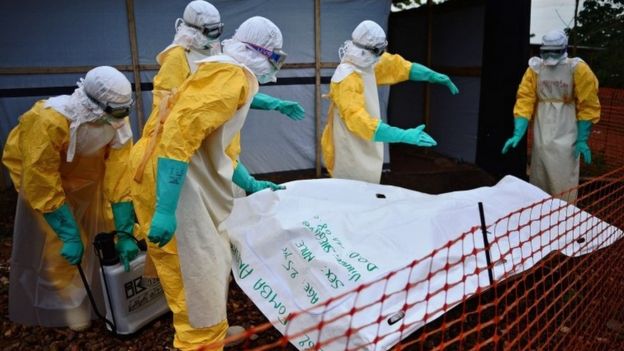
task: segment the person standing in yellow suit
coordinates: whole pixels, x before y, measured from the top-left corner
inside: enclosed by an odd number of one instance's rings
[[[175,24],[176,32],[173,42],[158,55],[156,59],[161,66],[154,80],[152,112],[145,126],[141,137],[132,149],[130,159],[131,168],[134,172],[131,187],[131,194],[136,203],[147,207],[137,210],[138,229],[136,236],[145,239],[155,204],[153,197],[153,186],[155,182],[155,174],[149,170],[155,169],[157,160],[155,151],[161,140],[163,126],[173,103],[172,97],[185,80],[197,70],[199,61],[213,55],[221,54],[220,38],[224,27],[218,9],[208,2],[201,0],[194,0],[187,4],[182,18],[178,18]],[[278,99],[265,94],[257,93],[254,97],[251,105],[252,109],[280,111],[294,121],[304,119],[305,112],[302,106],[296,102]],[[258,181],[246,182],[240,181],[236,183],[249,194],[262,189],[264,185],[275,186],[268,182]],[[145,276],[155,276],[153,258],[149,250],[145,267]],[[241,329],[235,327],[227,332],[232,334]],[[230,150],[229,154],[238,154],[239,150]],[[233,147],[239,144],[237,132],[237,141],[232,143]],[[239,169],[245,169],[241,163]]]
[[[437,73],[422,65],[404,60],[401,56],[384,53],[387,45],[385,32],[377,23],[367,20],[360,23],[352,32],[352,40],[346,41],[339,51],[341,62],[332,76],[329,97],[331,101],[328,116],[328,121],[322,135],[322,152],[326,167],[332,177],[359,180],[374,183],[380,183],[383,161],[383,142],[393,143],[401,142],[429,148],[438,144],[424,131],[424,125],[405,130],[387,125],[381,119],[377,86],[393,84],[408,80],[417,81],[425,81],[444,85],[448,87],[452,94],[458,94],[458,89],[446,75]]]
[[[76,265],[82,265],[102,310],[104,305],[99,288],[99,274],[92,243],[94,236],[102,231],[118,230],[116,250],[127,271],[131,260],[138,254],[138,248],[132,235],[135,218],[130,196],[130,174],[127,161],[132,143],[132,134],[127,117],[132,103],[132,92],[130,83],[122,73],[111,67],[101,66],[89,71],[72,94],[39,101],[19,119],[19,124],[10,132],[3,154],[3,161],[19,194],[15,220],[11,263],[9,301],[9,316],[13,321],[29,325],[39,325],[52,327],[65,326],[78,330],[87,328],[92,318],[88,299]]]
[[[240,25],[232,39],[223,41],[223,54],[211,56],[198,62],[197,70],[181,85],[170,99],[162,131],[162,137],[156,151],[157,163],[148,163],[142,180],[152,190],[135,199],[141,230],[148,233],[148,249],[163,287],[168,304],[173,313],[173,322],[175,330],[174,347],[183,350],[192,350],[202,345],[223,340],[227,330],[226,307],[229,274],[231,269],[231,255],[228,234],[219,229],[220,223],[229,215],[233,203],[235,183],[246,189],[257,191],[265,188],[276,189],[281,188],[273,183],[256,181],[237,160],[240,149],[238,134],[243,125],[252,101],[258,90],[258,83],[272,82],[287,56],[281,49],[283,41],[281,32],[271,21],[262,17],[252,17]]]
[[[211,3],[201,0],[190,1],[186,7],[182,17],[176,21],[176,34],[172,43],[157,56],[157,61],[161,66],[159,72],[154,78],[153,103],[152,112],[145,126],[141,137],[131,151],[131,167],[134,173],[134,180],[132,184],[132,197],[139,200],[140,204],[149,204],[149,208],[138,212],[138,223],[149,223],[149,218],[145,218],[140,214],[145,213],[151,215],[155,204],[150,202],[155,175],[144,170],[154,168],[156,163],[155,151],[160,142],[162,135],[162,127],[173,103],[170,99],[186,79],[197,70],[199,61],[212,55],[221,54],[221,45],[219,39],[223,30],[223,25],[218,11]],[[251,109],[276,110],[284,114],[293,120],[302,120],[306,113],[299,103],[291,101],[277,99],[265,94],[258,93],[253,98]],[[140,228],[149,228],[148,224],[139,227],[138,237],[145,238],[148,233]],[[147,255],[149,259],[146,265],[147,275],[151,275],[151,256]],[[258,191],[248,186],[244,190],[249,193]],[[232,150],[232,154],[240,151]],[[239,145],[238,141],[232,145]],[[240,138],[238,133],[235,138]]]
[[[562,30],[553,30],[543,36],[543,44],[540,49],[540,57],[532,57],[518,89],[516,103],[514,107],[514,132],[512,137],[507,140],[502,150],[503,155],[511,148],[515,148],[526,132],[530,118],[534,120],[530,173],[530,182],[550,194],[554,196],[579,185],[579,162],[581,154],[587,164],[591,163],[591,151],[587,143],[591,132],[592,125],[600,120],[600,105],[598,97],[598,80],[585,62],[579,58],[567,58],[567,37]],[[575,201],[576,191],[563,193],[563,199],[567,201]]]

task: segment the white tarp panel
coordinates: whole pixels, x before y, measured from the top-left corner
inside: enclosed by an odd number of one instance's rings
[[[233,269],[236,282],[282,334],[293,336],[292,343],[302,350],[321,341],[323,351],[360,347],[367,350],[385,350],[406,336],[442,314],[445,306],[450,308],[475,292],[490,285],[481,230],[471,230],[480,223],[477,202],[483,202],[488,225],[494,280],[500,280],[529,268],[551,251],[560,250],[567,255],[581,255],[610,244],[623,236],[622,231],[562,201],[553,199],[535,186],[508,175],[495,186],[438,195],[431,195],[390,186],[376,185],[354,181],[326,179],[289,182],[285,191],[265,191],[236,200],[233,212],[224,225],[231,237],[234,256]],[[544,204],[505,219],[493,226],[497,219],[542,200]],[[391,325],[389,319],[398,318],[404,306],[409,306],[400,322]],[[348,340],[345,335],[349,327],[356,328]],[[368,284],[360,292],[352,291],[362,284]],[[306,310],[289,321],[287,316]],[[407,327],[403,335],[398,331],[401,326]],[[380,341],[375,345],[371,344],[378,335]],[[318,323],[325,322],[320,334]],[[390,272],[397,272],[385,280]],[[407,290],[407,282],[414,284]],[[584,243],[576,242],[582,236]],[[335,342],[326,344],[333,337]]]

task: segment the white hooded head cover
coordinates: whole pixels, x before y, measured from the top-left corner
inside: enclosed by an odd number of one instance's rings
[[[194,0],[187,5],[184,11],[182,19],[178,18],[175,23],[176,33],[172,44],[179,45],[187,49],[205,50],[219,43],[218,39],[211,39],[204,35],[201,31],[194,27],[201,28],[210,24],[216,24],[221,22],[220,14],[217,8],[208,2],[201,0]]]
[[[282,34],[279,28],[271,21],[263,17],[255,16],[244,21],[235,32],[234,36],[230,39],[223,41],[223,52],[249,68],[263,84],[266,82],[261,81],[260,77],[267,77],[264,79],[274,80],[277,71],[269,61],[267,57],[256,51],[248,47],[245,43],[250,43],[261,47],[271,51],[282,48],[283,42]]]
[[[568,39],[564,31],[557,29],[556,30],[552,30],[545,34],[542,38],[543,43],[540,49],[543,50],[566,50],[568,42]],[[543,59],[544,64],[548,66],[556,65],[561,62],[567,58],[567,50],[563,54],[557,57],[547,57]]]
[[[361,68],[368,68],[377,62],[379,57],[361,47],[378,47],[386,43],[386,35],[382,27],[373,21],[365,20],[356,27],[352,33],[352,39],[345,42],[339,50],[339,55],[341,62],[351,63]]]
[[[48,99],[45,105],[54,109],[70,120],[70,141],[67,152],[67,161],[71,162],[75,154],[78,130],[81,125],[102,119],[106,114],[98,104],[90,99],[87,95],[105,105],[122,106],[130,104],[132,100],[132,90],[131,85],[127,78],[115,68],[108,66],[101,66],[92,69],[82,78],[77,82],[78,88],[70,95],[64,95]],[[132,137],[131,131],[128,136],[129,127],[121,128],[124,121],[110,123],[118,123],[112,126],[124,135],[117,135],[117,141],[123,144]]]

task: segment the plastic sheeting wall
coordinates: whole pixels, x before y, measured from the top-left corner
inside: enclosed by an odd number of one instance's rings
[[[88,1],[68,0],[46,1],[45,0],[0,1],[0,9],[3,19],[0,24],[0,67],[46,67],[120,65],[132,65],[125,1],[92,0]],[[305,121],[293,122],[275,112],[251,112],[242,134],[242,160],[253,173],[315,168],[314,69],[290,69],[280,71],[278,85],[262,87],[260,91],[280,98],[300,101],[306,110]],[[232,36],[236,27],[248,17],[259,15],[269,18],[280,27],[284,36],[284,49],[289,55],[287,63],[314,63],[314,1],[266,0],[212,0],[213,4],[220,10],[225,27],[224,39]],[[71,93],[77,80],[85,74],[42,74],[38,75],[0,75],[0,146],[4,146],[8,133],[15,125],[19,116],[36,101],[51,96]],[[386,27],[391,1],[369,0],[321,0],[321,61],[326,62],[338,62],[338,47],[348,39],[353,28],[363,19],[371,19]],[[169,44],[173,37],[175,19],[181,16],[188,1],[135,0],[134,4],[140,64],[155,64],[155,55]],[[141,71],[141,80],[144,87],[150,87],[155,71]],[[146,119],[151,109],[151,91],[142,94]],[[382,112],[386,110],[388,90],[382,91]],[[324,126],[328,105],[325,98],[321,113]],[[333,70],[323,70],[324,81],[328,82]],[[322,85],[322,93],[328,93],[328,85]],[[137,122],[134,117],[134,129],[138,136]],[[133,81],[132,72],[126,72],[129,79]]]
[[[469,162],[475,162],[477,143],[477,133],[479,114],[480,76],[457,76],[445,71],[444,67],[457,68],[477,68],[481,66],[483,45],[483,22],[485,10],[484,0],[455,1],[432,6],[432,23],[431,68],[449,75],[461,92],[453,97],[445,86],[431,85],[429,124],[427,130],[439,144],[433,150],[452,157]],[[389,42],[391,50],[414,62],[426,65],[427,49],[427,7],[421,7],[417,9],[390,14]],[[407,82],[393,87],[391,93],[388,113],[390,123],[403,128],[411,128],[423,123],[424,88],[426,83]]]

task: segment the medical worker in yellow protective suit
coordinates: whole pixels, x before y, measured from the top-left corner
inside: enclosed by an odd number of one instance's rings
[[[175,92],[189,76],[197,70],[198,62],[207,57],[221,53],[221,45],[219,41],[223,28],[218,10],[211,4],[202,0],[196,0],[190,2],[186,7],[182,17],[176,21],[176,33],[173,43],[156,57],[161,67],[154,79],[153,104],[152,112],[144,128],[142,136],[133,148],[131,155],[131,167],[134,173],[134,181],[132,185],[132,197],[138,199],[142,203],[149,203],[152,198],[153,174],[144,170],[155,167],[156,159],[154,154],[162,135],[162,127],[172,104],[171,98]],[[258,93],[254,97],[251,105],[251,109],[276,110],[295,120],[300,120],[304,118],[304,109],[296,102],[277,99],[267,95]],[[260,190],[248,187],[264,183],[250,182],[245,190],[248,194]],[[146,274],[151,275],[151,264],[149,259],[146,268]],[[148,233],[141,229],[137,236],[143,238]],[[139,214],[138,219],[139,223],[144,223],[145,219]],[[153,209],[153,202],[147,212],[151,216]],[[147,224],[140,228],[148,228]]]
[[[332,77],[329,96],[331,100],[328,116],[328,121],[322,136],[322,151],[326,167],[332,177],[359,180],[379,184],[383,163],[383,143],[407,143],[423,147],[435,146],[436,142],[424,130],[424,125],[405,130],[391,126],[381,121],[377,86],[399,83],[406,80],[431,82],[447,86],[452,94],[458,94],[458,89],[446,75],[437,73],[422,65],[404,60],[401,56],[384,53],[387,45],[385,32],[377,23],[367,20],[360,23],[352,33],[352,40],[346,41],[339,51],[341,62]]]
[[[516,102],[513,113],[515,126],[513,136],[507,140],[502,150],[503,155],[511,148],[515,148],[526,132],[530,118],[534,120],[533,130],[534,134],[531,156],[530,175],[530,182],[553,196],[577,186],[579,181],[579,158],[581,154],[587,164],[591,163],[591,151],[587,143],[591,132],[592,125],[600,120],[600,105],[598,97],[598,83],[597,79],[587,64],[579,58],[567,58],[567,37],[562,30],[553,30],[543,36],[543,44],[540,49],[540,57],[532,57],[518,89]],[[576,191],[563,194],[563,200],[572,201],[576,200]]]
[[[260,83],[273,81],[286,56],[281,49],[283,40],[280,30],[268,19],[254,16],[240,25],[232,39],[223,41],[223,54],[211,56],[200,61],[196,72],[180,86],[170,100],[160,143],[157,150],[157,163],[145,170],[144,182],[151,182],[151,199],[143,198],[136,201],[137,216],[150,241],[148,248],[172,311],[175,331],[174,347],[184,350],[194,349],[201,345],[222,340],[227,331],[226,308],[229,275],[231,268],[231,255],[228,234],[218,229],[220,224],[229,214],[233,203],[234,182],[245,189],[256,191],[266,188],[279,189],[277,184],[256,181],[237,160],[240,148],[238,135]]]
[[[19,118],[19,124],[10,132],[3,154],[3,161],[19,194],[15,222],[11,260],[9,303],[9,315],[13,321],[29,325],[56,326],[69,326],[74,329],[83,329],[89,326],[91,318],[91,308],[76,266],[81,264],[103,311],[104,306],[99,287],[100,280],[92,242],[97,233],[114,229],[123,232],[117,236],[116,249],[127,271],[130,262],[139,252],[132,234],[135,218],[130,196],[130,174],[127,161],[132,143],[132,134],[127,116],[133,100],[130,83],[122,73],[111,67],[101,66],[89,71],[73,93],[39,101]]]

